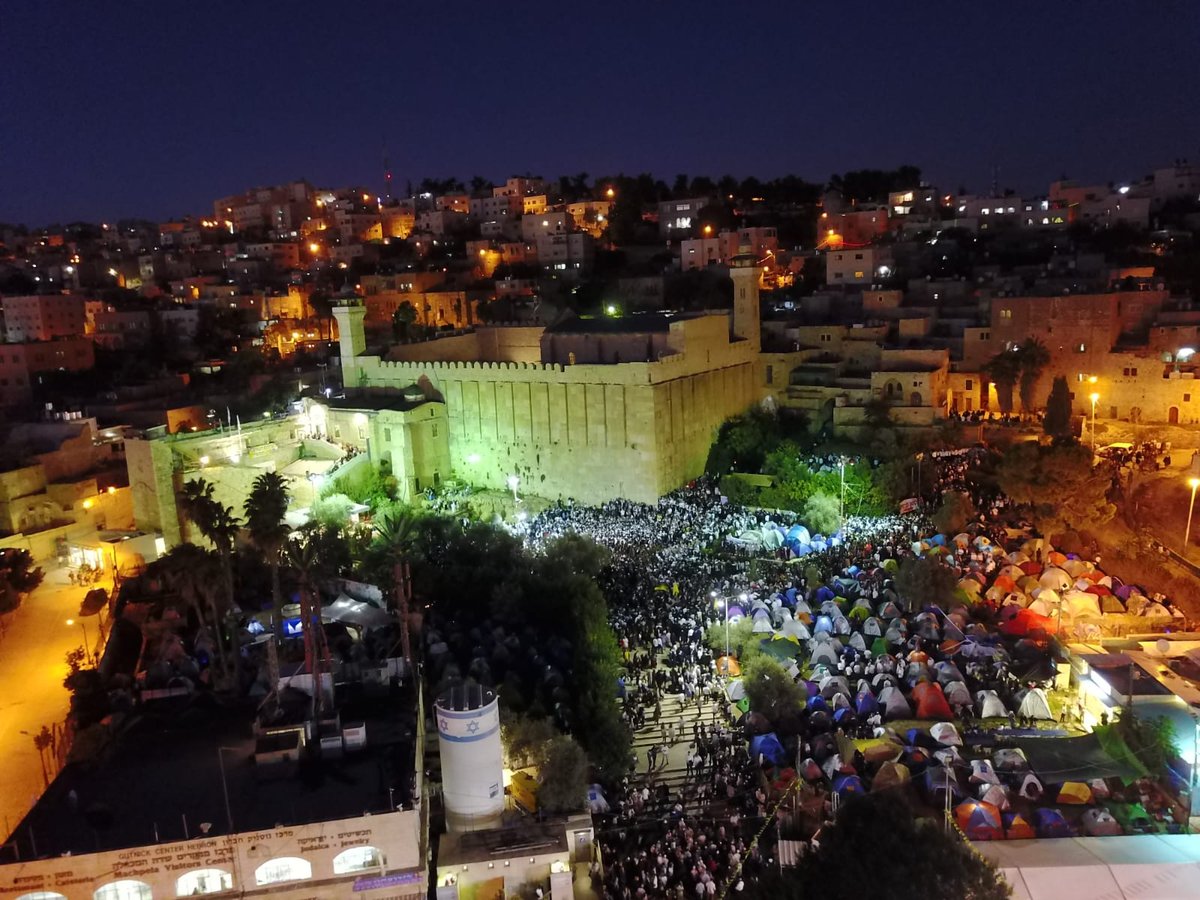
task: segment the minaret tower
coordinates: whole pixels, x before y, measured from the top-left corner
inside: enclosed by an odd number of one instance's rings
[[[730,273],[734,286],[734,299],[732,329],[734,336],[750,342],[755,353],[761,350],[761,331],[759,289],[760,268],[758,260],[747,242],[742,242],[739,246],[738,253],[730,261]]]

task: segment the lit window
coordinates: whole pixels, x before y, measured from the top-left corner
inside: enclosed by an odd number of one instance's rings
[[[51,891],[36,891],[18,896],[15,900],[67,900],[66,895]]]
[[[383,865],[383,854],[376,848],[368,846],[349,848],[334,858],[333,865],[334,873],[339,875],[379,868]]]
[[[310,863],[304,859],[293,857],[286,857],[268,861],[258,868],[255,873],[255,881],[258,886],[289,881],[308,879],[312,877],[312,868]]]
[[[177,880],[176,893],[179,897],[217,893],[232,889],[232,875],[228,872],[215,868],[209,868],[191,871],[185,874]]]
[[[1078,346],[1078,352],[1086,352],[1086,344],[1081,342]]]
[[[120,880],[103,886],[96,890],[93,895],[94,900],[152,900],[152,891],[149,885],[143,882],[132,880]]]

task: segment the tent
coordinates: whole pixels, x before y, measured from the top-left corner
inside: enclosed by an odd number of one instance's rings
[[[1027,691],[1021,701],[1018,713],[1021,716],[1041,720],[1053,720],[1053,718],[1045,691],[1038,686]]]
[[[923,719],[936,719],[947,720],[953,718],[953,714],[947,702],[941,687],[933,682],[923,682],[912,689],[912,698],[916,706],[916,717]]]
[[[587,800],[590,812],[594,814],[604,814],[610,812],[610,806],[604,795],[601,786],[597,784],[592,784],[588,786],[587,796]]]
[[[1010,813],[1004,815],[1005,833],[1006,838],[1012,840],[1037,838],[1037,834],[1029,819],[1020,813]]]
[[[1028,773],[1023,778],[1018,792],[1021,797],[1029,800],[1040,801],[1044,795],[1044,790],[1040,781],[1034,774]]]
[[[750,740],[750,754],[753,759],[757,759],[760,755],[768,762],[777,766],[785,764],[788,756],[774,731],[766,734],[756,736]]]
[[[1085,810],[1080,819],[1080,823],[1083,833],[1089,836],[1112,836],[1123,835],[1124,831],[1121,825],[1109,810],[1101,807]]]
[[[1029,609],[1022,609],[1016,606],[1006,606],[1001,610],[999,627],[1002,632],[1011,636],[1024,636],[1032,632],[1041,631],[1048,634],[1053,632],[1054,628],[1053,619]]]
[[[1080,782],[1065,782],[1060,788],[1055,802],[1068,805],[1086,805],[1092,803],[1092,793],[1087,784]]]
[[[883,705],[887,719],[898,719],[911,718],[913,714],[912,709],[907,700],[898,688],[893,685],[887,685],[880,693],[878,700]]]
[[[1074,832],[1063,816],[1060,810],[1052,808],[1040,808],[1035,811],[1035,819],[1038,836],[1042,838],[1057,838],[1074,836]]]
[[[893,761],[887,761],[882,764],[875,776],[871,787],[872,791],[898,787],[907,784],[911,781],[911,773],[907,766],[901,763]]]
[[[947,701],[956,712],[972,706],[970,691],[962,681],[955,681],[946,685],[944,693]]]
[[[1126,833],[1138,833],[1149,832],[1154,829],[1154,822],[1141,803],[1127,804],[1119,804],[1115,803],[1108,806],[1108,810],[1123,828]]]
[[[1008,712],[995,690],[980,690],[976,695],[978,713],[981,718],[998,717],[1008,716]]]
[[[999,840],[1004,838],[1000,812],[994,805],[980,801],[968,800],[955,807],[955,817],[959,827],[969,840]]]
[[[721,656],[716,661],[716,671],[720,674],[731,676],[741,676],[740,665],[735,657],[729,656]]]
[[[861,779],[856,775],[841,775],[835,777],[832,782],[834,791],[842,798],[850,794],[860,794],[865,792],[865,788],[862,783]]]
[[[1087,616],[1099,617],[1101,613],[1099,598],[1096,594],[1074,589],[1066,591],[1062,596],[1063,604],[1063,614],[1072,618]]]
[[[1039,577],[1038,582],[1041,586],[1053,589],[1057,591],[1065,591],[1072,587],[1074,580],[1067,572],[1056,566],[1051,566],[1043,571]]]
[[[978,799],[984,802],[990,803],[1002,811],[1010,809],[1010,805],[1007,788],[1000,784],[981,784],[978,788]]]
[[[999,784],[1000,780],[993,766],[988,760],[982,759],[971,760],[971,773],[970,780],[973,783],[984,784]]]
[[[739,680],[732,680],[726,686],[726,692],[729,699],[734,702],[741,700],[746,696],[745,684]]]
[[[943,746],[962,746],[962,740],[953,724],[946,722],[938,722],[931,726],[929,732],[930,736],[939,744]]]
[[[942,766],[932,765],[925,770],[922,782],[930,802],[937,807],[945,806],[946,793],[949,792],[953,799],[960,799],[963,795],[953,770]]]
[[[1026,771],[1030,768],[1024,754],[1021,750],[1013,748],[998,749],[993,755],[992,762],[995,769],[1001,772],[1013,772]]]

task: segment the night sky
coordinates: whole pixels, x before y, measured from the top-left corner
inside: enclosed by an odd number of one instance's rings
[[[1000,185],[1033,193],[1061,174],[1096,181],[1133,179],[1181,155],[1200,160],[1200,14],[1194,0],[1050,2],[856,0],[848,3],[641,0],[637,2],[359,2],[54,2],[4,0],[0,26],[0,220],[27,224],[206,213],[215,197],[299,177],[323,186],[361,184],[382,192],[382,151],[387,143],[398,189],[425,176],[604,173],[651,171],[669,183],[676,173],[770,177],[789,172],[820,182],[837,170],[914,163],[942,188],[987,192],[997,165]]]

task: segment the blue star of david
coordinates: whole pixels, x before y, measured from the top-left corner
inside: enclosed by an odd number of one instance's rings
[[[442,717],[439,721],[440,730],[445,731],[449,731],[449,721]]]
[[[479,723],[476,721],[471,721],[467,726],[467,731],[472,734],[476,733],[479,728]]]

